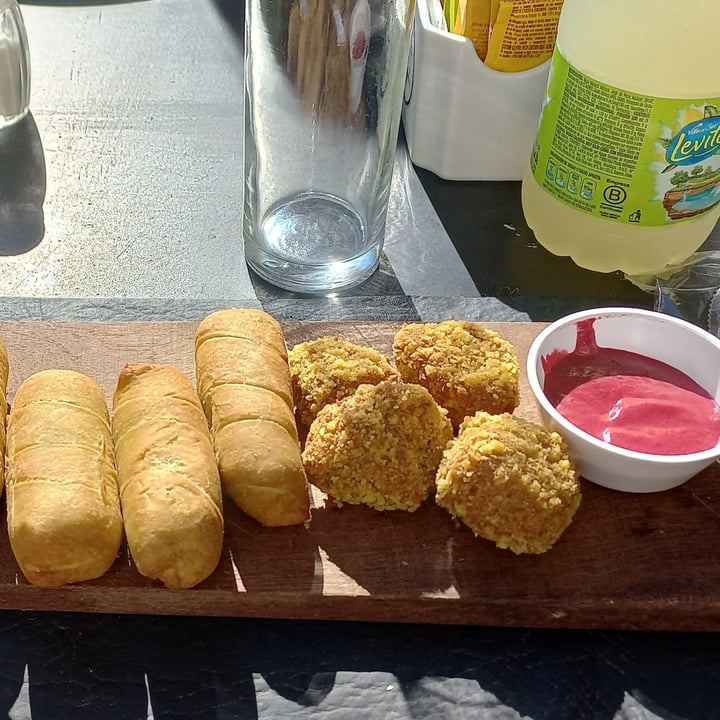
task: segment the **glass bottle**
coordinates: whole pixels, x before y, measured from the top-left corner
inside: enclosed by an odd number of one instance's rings
[[[0,0],[0,128],[14,124],[26,116],[29,108],[30,88],[30,58],[25,26],[21,11],[16,0]]]

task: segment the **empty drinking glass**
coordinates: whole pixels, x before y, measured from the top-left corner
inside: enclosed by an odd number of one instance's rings
[[[305,293],[324,293],[357,285],[371,275],[380,262],[401,110],[415,0],[246,0],[245,84],[244,203],[243,229],[246,261],[263,278],[280,287]]]

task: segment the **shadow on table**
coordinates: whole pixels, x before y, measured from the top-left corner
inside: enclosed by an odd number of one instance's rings
[[[235,573],[240,577],[248,596],[261,593],[284,595],[290,597],[300,597],[310,595],[316,585],[322,586],[322,573],[317,569],[321,567],[316,539],[308,533],[302,524],[283,527],[263,527],[239,510],[233,502],[226,502],[224,507],[225,527],[225,546],[221,565],[208,582],[219,580],[219,588],[236,587]]]
[[[362,708],[362,717],[386,718],[385,687],[369,688],[367,678],[381,672],[396,677],[403,699],[393,717],[415,720],[439,720],[450,717],[549,720],[617,720],[633,716],[620,710],[629,696],[662,720],[710,720],[720,717],[720,636],[709,634],[631,633],[506,629],[329,622],[25,613],[5,611],[0,617],[0,717],[72,720],[76,718],[129,719],[148,718],[148,701],[154,720],[174,718],[256,720],[260,712],[255,677],[260,675],[272,692],[263,691],[261,708],[264,717],[353,717],[353,708]],[[24,665],[28,667],[29,686],[22,693]]]
[[[409,322],[419,320],[418,312],[411,298],[405,294],[386,255],[382,254],[378,268],[370,278],[359,286],[328,296],[301,295],[274,287],[250,270],[250,277],[254,291],[263,308],[280,320],[335,320],[340,316],[345,321],[365,321],[369,318],[380,321],[396,321]]]
[[[569,258],[556,256],[540,245],[525,220],[521,202],[521,183],[517,181],[491,182],[447,181],[427,170],[413,166],[433,206],[481,295],[496,297],[508,305],[527,314],[531,320],[548,321],[570,312],[599,305],[624,305],[652,307],[653,297],[632,284],[620,273],[599,273],[580,268]]]
[[[26,117],[14,125],[3,129],[0,133],[0,256],[11,256],[26,252],[41,243],[45,231],[43,206],[46,192],[46,173],[44,153],[39,133],[32,114],[28,113]]]
[[[328,560],[367,594],[376,598],[377,605],[373,611],[381,619],[387,617],[380,598],[394,599],[420,597],[447,591],[454,584],[448,548],[454,524],[450,515],[433,504],[426,503],[412,514],[401,510],[378,512],[366,506],[349,504],[338,507],[328,503],[323,507],[314,509],[310,532],[314,534],[318,545],[326,553]],[[347,597],[347,606],[350,611],[359,607],[351,597]],[[353,593],[346,589],[347,596]]]
[[[230,28],[240,41],[244,41],[245,0],[212,0]]]

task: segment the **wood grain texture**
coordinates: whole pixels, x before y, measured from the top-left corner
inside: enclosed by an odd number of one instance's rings
[[[139,575],[124,548],[113,567],[103,578],[74,586],[51,589],[32,587],[24,580],[10,551],[4,518],[0,532],[0,606],[8,608],[130,613],[185,614],[476,624],[510,626],[699,630],[720,630],[720,497],[718,465],[713,466],[678,489],[651,495],[620,494],[583,481],[583,501],[573,523],[553,549],[541,556],[516,556],[474,536],[441,509],[429,503],[415,513],[380,513],[364,507],[327,508],[317,491],[310,527],[262,528],[227,501],[225,545],[219,567],[209,579],[191,590],[169,591]],[[10,358],[9,399],[25,376],[43,368],[66,367],[85,372],[99,382],[109,398],[125,361],[172,363],[193,377],[193,337],[197,323],[62,323],[18,322],[0,324]],[[336,334],[389,352],[396,323],[284,323],[288,344],[327,334]],[[529,323],[487,323],[513,342],[522,358],[541,325]],[[538,416],[523,376],[519,414],[534,420]]]

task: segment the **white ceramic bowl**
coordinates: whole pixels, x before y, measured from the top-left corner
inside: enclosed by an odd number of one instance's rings
[[[602,441],[581,430],[563,417],[549,401],[543,392],[544,374],[542,359],[557,350],[572,352],[575,348],[578,323],[592,318],[598,346],[625,350],[662,361],[683,372],[695,381],[720,403],[720,340],[689,322],[653,311],[629,308],[603,308],[578,312],[559,319],[541,331],[531,344],[527,360],[527,375],[543,423],[563,436],[580,474],[588,480],[613,489],[632,492],[652,492],[664,490],[680,485],[720,458],[720,445],[710,450],[682,455],[659,455],[626,450]]]

